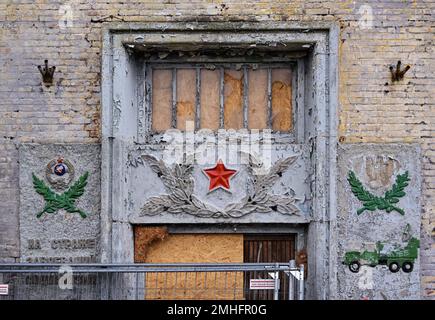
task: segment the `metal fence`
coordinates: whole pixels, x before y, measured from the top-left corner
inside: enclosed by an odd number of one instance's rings
[[[37,299],[42,300],[50,299],[95,300],[122,300],[126,299],[137,300],[190,300],[273,300],[304,300],[304,273],[303,266],[296,268],[293,260],[286,264],[282,263],[271,264],[263,263],[217,264],[81,264],[62,265],[56,264],[0,264],[0,300],[10,299],[19,300]]]

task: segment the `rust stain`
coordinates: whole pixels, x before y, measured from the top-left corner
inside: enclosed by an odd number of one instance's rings
[[[308,270],[308,255],[306,249],[307,248],[304,248],[296,253],[296,259],[295,257],[296,262],[296,266],[298,266],[298,267],[303,264],[304,266],[304,278],[307,278]]]
[[[134,229],[134,259],[135,263],[145,263],[147,256],[149,247],[155,242],[163,240],[167,238],[168,234],[166,227],[152,227],[136,226]]]

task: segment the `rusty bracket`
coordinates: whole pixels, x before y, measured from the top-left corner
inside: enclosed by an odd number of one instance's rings
[[[56,68],[55,66],[49,67],[48,66],[48,60],[45,60],[44,63],[45,63],[45,67],[40,67],[42,66],[38,65],[38,68],[41,74],[43,79],[43,83],[46,87],[50,87],[53,83],[53,75]]]
[[[396,68],[396,71],[392,65],[389,67],[391,74],[392,82],[399,81],[403,79],[405,73],[411,68],[410,65],[407,65],[402,71],[401,68],[401,62],[400,59],[397,63]]]

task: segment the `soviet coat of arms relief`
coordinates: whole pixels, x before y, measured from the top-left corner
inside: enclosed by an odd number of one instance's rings
[[[307,222],[309,217],[310,202],[309,179],[309,170],[307,166],[307,153],[302,145],[287,145],[273,151],[269,158],[253,153],[240,152],[236,162],[216,156],[214,161],[201,159],[197,154],[191,154],[181,163],[166,163],[162,152],[144,148],[132,151],[129,156],[129,191],[129,217],[131,223],[168,223],[217,222],[230,222],[234,221],[247,223],[276,222]]]

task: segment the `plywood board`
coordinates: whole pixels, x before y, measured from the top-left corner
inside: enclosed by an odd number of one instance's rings
[[[234,70],[225,70],[224,77],[224,129],[233,129],[237,130],[243,128],[243,72]]]
[[[196,69],[177,69],[177,128],[181,130],[186,130],[186,121],[195,121],[195,112],[196,90]],[[194,125],[189,127],[194,129]]]
[[[249,70],[249,78],[248,82],[249,86],[248,101],[248,129],[265,129],[267,126],[267,119],[268,115],[267,104],[268,95],[267,91],[268,87],[267,83],[268,77],[268,73],[267,69],[260,69],[256,70]]]
[[[162,241],[153,242],[148,248],[146,259],[139,262],[156,263],[199,263],[203,262],[218,263],[243,262],[243,235],[213,234],[171,234]],[[146,290],[145,297],[147,299],[243,299],[243,288],[244,284],[243,273],[239,272],[193,272],[189,273],[157,273],[147,274],[145,286]]]
[[[154,131],[161,132],[166,130],[171,127],[172,114],[172,70],[168,69],[154,69],[152,75],[152,128]]]
[[[211,70],[201,69],[201,86],[200,99],[201,111],[200,115],[201,123],[200,127],[205,129],[218,130],[220,123],[220,70]]]
[[[293,121],[292,117],[291,84],[291,69],[273,69],[272,72],[272,129],[275,131],[279,131],[283,132],[291,130]]]

